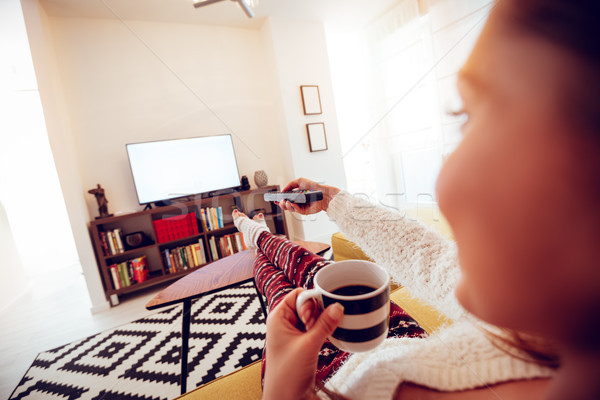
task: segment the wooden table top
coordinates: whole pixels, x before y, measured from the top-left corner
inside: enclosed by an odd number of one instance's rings
[[[253,278],[253,265],[255,257],[255,250],[246,250],[218,260],[199,269],[181,278],[160,292],[146,304],[146,309],[151,310],[193,299],[218,290],[239,282]],[[317,242],[297,241],[293,242],[316,254],[329,249],[329,245]]]
[[[331,247],[330,245],[323,243],[319,242],[305,241],[295,240],[294,243],[299,245],[305,248],[311,252],[315,254],[318,254],[327,250]]]
[[[150,302],[146,304],[146,308],[150,310],[182,302],[225,287],[235,283],[247,280],[253,277],[253,263],[255,258],[255,254],[254,250],[246,250],[213,262],[181,278],[157,294]]]

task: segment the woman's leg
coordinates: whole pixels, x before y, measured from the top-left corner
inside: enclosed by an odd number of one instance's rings
[[[261,251],[274,267],[282,271],[285,275],[288,281],[296,287],[302,287],[306,289],[312,288],[314,276],[320,269],[331,262],[286,239],[271,234],[267,232],[262,232],[257,239],[257,248]]]
[[[275,267],[265,255],[258,249],[254,263],[254,275],[257,287],[262,295],[266,297],[267,301],[267,307],[269,312],[280,302],[285,295],[293,290],[295,286],[287,280],[287,278],[281,270]]]
[[[280,279],[273,280],[272,275],[270,268],[273,267],[283,272],[289,283],[296,287],[301,287],[308,289],[313,287],[313,278],[317,271],[330,262],[323,258],[290,241],[271,234],[267,227],[262,214],[250,219],[242,213],[234,211],[233,216],[236,227],[242,232],[246,245],[250,248],[256,248],[258,256],[255,265],[255,275],[259,289],[264,294],[272,292],[271,283],[276,288],[280,284]],[[267,273],[260,273],[263,268],[267,268]],[[264,259],[260,254],[264,255]]]
[[[248,247],[256,247],[256,258],[254,264],[254,276],[259,291],[266,297],[268,310],[273,309],[283,298],[287,294],[297,287],[312,288],[314,276],[319,269],[328,264],[328,261],[289,241],[273,235],[264,228],[258,225],[249,223],[244,220],[236,220],[236,226],[242,231]],[[326,381],[347,358],[350,354],[337,349],[328,339],[321,349],[317,368],[316,379],[321,382]],[[266,355],[263,351],[262,378],[266,367]],[[261,216],[249,221],[261,224]],[[242,214],[238,214],[240,218],[247,218]]]
[[[254,275],[260,292],[266,297],[269,310],[276,306],[284,296],[296,287],[301,287],[308,289],[313,288],[313,278],[317,271],[330,262],[285,239],[273,235],[266,229],[260,229],[253,225],[254,231],[243,232],[246,239],[257,248],[257,255],[254,265]],[[394,303],[390,301],[390,315],[388,337],[424,337],[428,334],[401,308]],[[326,382],[342,364],[351,354],[340,350],[327,340],[320,351],[316,377],[317,381]],[[263,353],[263,377],[266,357]]]
[[[254,267],[255,279],[260,292],[267,298],[267,305],[269,311],[276,307],[286,294],[292,291],[297,286],[289,281],[285,271],[294,269],[291,265],[281,263],[284,253],[291,251],[295,256],[288,257],[289,260],[300,260],[296,269],[296,276],[303,276],[302,271],[311,271],[320,267],[316,264],[323,263],[323,259],[309,252],[290,247],[291,242],[276,237],[267,233],[263,233],[265,245],[264,249],[272,256],[278,254],[274,259],[279,262],[279,267],[275,266],[264,252],[262,247],[258,247]],[[327,381],[342,363],[348,358],[349,354],[338,349],[327,339],[320,351],[316,374],[317,381],[323,382]],[[266,366],[266,352],[263,350],[262,371],[261,376],[263,379]],[[312,287],[312,278],[300,279]],[[274,238],[278,240],[268,240]]]

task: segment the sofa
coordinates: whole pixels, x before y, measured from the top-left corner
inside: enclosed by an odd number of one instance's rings
[[[261,362],[258,361],[230,374],[212,381],[189,392],[177,398],[183,400],[196,400],[200,399],[219,400],[237,399],[242,400],[260,399],[262,394],[261,387]],[[452,322],[437,312],[434,308],[411,296],[407,288],[392,285],[391,299],[410,315],[430,334],[441,326]],[[370,260],[368,256],[355,244],[347,239],[342,233],[334,233],[331,241],[334,261],[354,259]],[[452,238],[451,230],[443,218],[433,208],[407,210],[406,218],[417,219],[433,227],[449,238]]]

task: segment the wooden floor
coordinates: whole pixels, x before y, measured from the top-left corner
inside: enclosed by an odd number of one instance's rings
[[[39,352],[45,351],[91,335],[110,328],[116,327],[157,311],[146,311],[145,304],[168,284],[156,287],[137,295],[128,298],[119,305],[108,310],[94,315],[90,313],[91,304],[80,266],[71,266],[32,281],[24,295],[0,312],[0,400],[8,398]]]

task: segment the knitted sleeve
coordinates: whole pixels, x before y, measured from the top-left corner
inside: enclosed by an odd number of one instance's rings
[[[408,288],[412,296],[419,298],[452,319],[459,319],[465,315],[465,311],[458,303],[454,295],[454,290],[459,277],[459,272],[456,246],[453,242],[446,239],[439,233],[419,222],[410,220],[406,216],[374,205],[363,199],[356,198],[347,192],[340,191],[330,203],[327,213],[337,224],[348,239],[355,243],[379,265],[387,269],[393,281]]]

